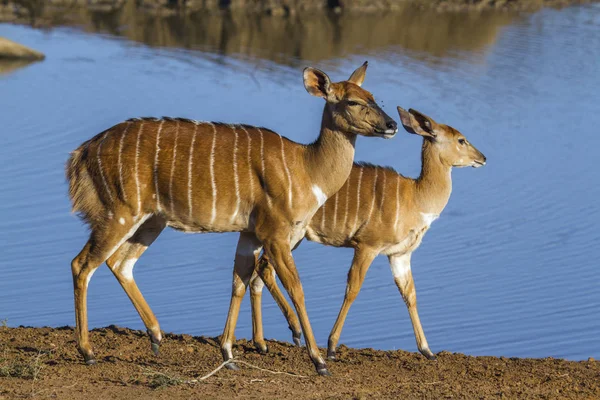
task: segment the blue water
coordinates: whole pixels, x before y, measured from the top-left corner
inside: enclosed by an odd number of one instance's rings
[[[365,86],[392,116],[396,105],[418,109],[464,133],[489,159],[485,168],[453,170],[454,191],[447,207],[412,258],[422,323],[432,350],[498,356],[587,358],[600,356],[599,280],[600,236],[600,182],[597,165],[600,142],[600,7],[591,5],[504,18],[480,41],[478,31],[461,30],[462,41],[439,34],[425,45],[412,43],[413,30],[397,41],[371,38],[363,43],[330,46],[326,36],[296,55],[260,45],[224,51],[205,43],[186,46],[136,41],[104,32],[61,27],[41,31],[24,26],[0,25],[0,35],[43,51],[48,59],[0,76],[0,319],[8,319],[8,325],[74,325],[70,262],[87,240],[86,227],[71,213],[63,167],[70,151],[90,137],[128,117],[165,115],[268,126],[298,142],[310,142],[317,136],[323,103],[304,92],[300,69],[309,64],[325,70],[335,81],[345,78],[367,58],[370,63]],[[221,334],[229,303],[236,234],[187,235],[166,230],[135,266],[136,280],[165,331],[214,336]],[[417,350],[407,311],[394,283],[385,256],[374,261],[361,292],[350,311],[340,342],[349,346]],[[352,252],[304,242],[295,253],[311,321],[319,344],[324,346],[342,301]],[[89,288],[89,317],[92,328],[113,324],[142,329],[142,322],[108,268],[98,269]],[[391,141],[360,137],[357,143],[357,159],[388,165],[409,176],[418,176],[420,165],[420,139],[402,133]],[[264,292],[265,337],[290,341],[290,332],[274,301]],[[236,337],[252,336],[248,298],[243,303]],[[473,29],[482,25],[471,19]]]

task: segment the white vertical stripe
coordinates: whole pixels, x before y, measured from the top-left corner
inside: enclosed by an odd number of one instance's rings
[[[283,137],[279,135],[281,143],[281,148],[282,158],[284,169],[286,173],[288,181],[288,191],[289,207],[292,208],[293,206],[293,202],[292,183],[291,174],[288,168],[285,156],[284,148],[284,144]]]
[[[161,211],[160,196],[158,182],[158,167],[160,147],[160,136],[164,122],[164,120],[161,120],[157,131],[156,142],[156,148],[154,164],[154,181],[155,185],[156,201],[157,211],[159,212]]]
[[[357,190],[357,201],[355,218],[351,235],[352,237],[356,232],[358,222],[360,207],[361,182],[363,173],[363,167],[359,167],[360,170],[358,179]]]
[[[264,141],[262,129],[256,128],[258,131],[260,135],[260,145],[261,167],[261,173],[263,181],[266,187],[265,188],[265,195],[267,202],[268,206],[271,207],[272,203],[272,201],[268,194],[267,190],[266,190],[268,185],[267,183],[265,167],[264,150]]]
[[[325,221],[326,215],[326,204],[325,202],[321,208],[322,212],[321,225],[321,230],[323,233]]]
[[[387,169],[383,167],[382,171],[383,175],[381,198],[379,205],[379,220],[383,222],[383,208],[386,190],[387,190],[386,185],[386,175]]]
[[[237,162],[237,148],[238,134],[236,130],[234,125],[230,125],[230,127],[233,131],[234,135],[233,158],[234,185],[236,196],[236,207],[234,212],[229,222],[233,223],[238,214],[240,205],[239,181],[238,175]]]
[[[178,132],[180,127],[180,123],[178,120],[176,123],[176,129],[174,143],[172,158],[171,169],[169,184],[169,196],[171,213],[174,217],[174,199],[172,191],[173,187],[173,179],[177,154],[177,150]]]
[[[336,192],[336,193],[334,196],[334,208],[333,227],[333,231],[335,231],[337,219],[338,201],[338,192]]]
[[[350,185],[351,175],[350,175],[347,182],[346,189],[346,199],[344,217],[343,228],[345,231],[346,227],[347,220],[348,214],[348,209],[349,199]],[[353,169],[358,167],[354,166]]]
[[[400,177],[401,176],[397,175],[397,179],[396,196],[396,215],[394,225],[394,229],[396,233],[397,230],[399,218],[400,204],[399,190],[400,186]]]
[[[376,197],[377,192],[376,189],[378,174],[378,169],[379,168],[375,167],[375,174],[373,186],[372,199],[371,205],[368,217],[366,223],[367,224],[368,224],[372,215],[375,203]]]
[[[97,159],[99,171],[106,191],[110,198],[111,202],[115,203],[114,202],[114,199],[112,194],[110,190],[105,176],[102,168],[101,153],[101,147],[105,139],[109,132],[108,130],[103,136],[98,145],[97,154]]]
[[[119,181],[120,182],[121,192],[122,192],[124,201],[127,201],[127,198],[125,189],[123,181],[122,166],[122,152],[124,141],[124,139],[131,125],[131,122],[127,122],[127,125],[122,134],[121,137],[119,145],[118,156]]]
[[[254,193],[253,182],[251,151],[251,137],[250,133],[246,130],[244,126],[240,126],[242,130],[246,133],[248,140],[247,156],[248,166],[249,177],[250,195],[249,197],[251,205],[253,202],[253,195]]]
[[[213,224],[215,220],[216,216],[216,209],[217,193],[216,182],[214,172],[214,157],[216,142],[216,127],[213,123],[209,123],[213,129],[213,134],[211,150],[209,166],[210,172],[211,183],[212,193],[212,208],[211,219],[210,223]]]
[[[135,177],[137,197],[138,206],[136,215],[139,215],[141,212],[141,195],[138,170],[139,151],[141,134],[144,123],[143,120],[140,124],[136,141],[135,161],[134,165],[135,173]]]
[[[189,218],[191,221],[193,212],[192,195],[192,174],[194,147],[198,126],[197,122],[195,125],[191,143],[190,147],[188,165],[188,200]]]

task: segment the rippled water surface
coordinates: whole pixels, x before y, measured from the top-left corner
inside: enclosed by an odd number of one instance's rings
[[[293,20],[239,17],[150,18],[136,13],[111,15],[82,13],[77,22],[42,30],[0,24],[0,34],[45,52],[47,60],[30,65],[0,64],[0,319],[8,319],[8,325],[74,325],[70,262],[86,241],[87,230],[70,211],[63,169],[68,153],[89,137],[131,116],[163,115],[264,125],[300,142],[311,142],[318,133],[323,102],[305,93],[300,70],[308,64],[326,70],[335,81],[345,78],[366,59],[371,62],[364,87],[373,93],[392,116],[396,105],[415,108],[459,129],[488,157],[487,167],[453,170],[454,192],[441,218],[435,222],[412,261],[421,319],[432,350],[506,356],[583,358],[600,356],[599,341],[600,182],[597,165],[600,142],[600,7],[586,6],[521,15],[444,16],[406,12],[381,17],[319,17]],[[165,330],[215,336],[221,334],[229,302],[236,234],[187,235],[166,230],[135,266],[137,282]],[[386,257],[374,261],[361,292],[351,310],[340,342],[352,346],[416,350],[408,314],[390,274]],[[352,251],[304,242],[295,253],[306,296],[308,310],[319,344],[324,346],[342,301]],[[95,273],[89,292],[90,326],[117,324],[142,329],[142,322],[107,267]],[[357,159],[388,165],[409,176],[419,175],[420,139],[402,133],[391,141],[361,137],[357,143]],[[264,295],[265,336],[290,341],[287,325],[269,294]],[[249,301],[244,301],[236,336],[251,337]]]

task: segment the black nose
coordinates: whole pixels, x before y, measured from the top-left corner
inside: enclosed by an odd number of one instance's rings
[[[483,157],[483,161],[486,162],[487,160],[487,159],[484,155]]]
[[[390,129],[396,130],[397,128],[397,123],[395,121],[391,120],[390,120],[386,122],[386,126],[389,130]]]

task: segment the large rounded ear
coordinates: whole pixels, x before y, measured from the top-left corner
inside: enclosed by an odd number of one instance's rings
[[[314,68],[308,67],[303,70],[303,77],[305,89],[312,95],[317,97],[321,97],[327,100],[329,98],[331,91],[331,83],[329,77],[324,72]]]
[[[436,138],[435,127],[436,123],[429,117],[415,110],[411,109],[407,112],[407,111],[398,106],[397,109],[400,116],[401,122],[407,132],[420,135],[422,136]]]
[[[365,61],[362,66],[356,69],[352,74],[348,80],[348,82],[350,82],[356,84],[357,86],[361,86],[364,81],[366,75],[366,71],[368,66],[368,61]]]

